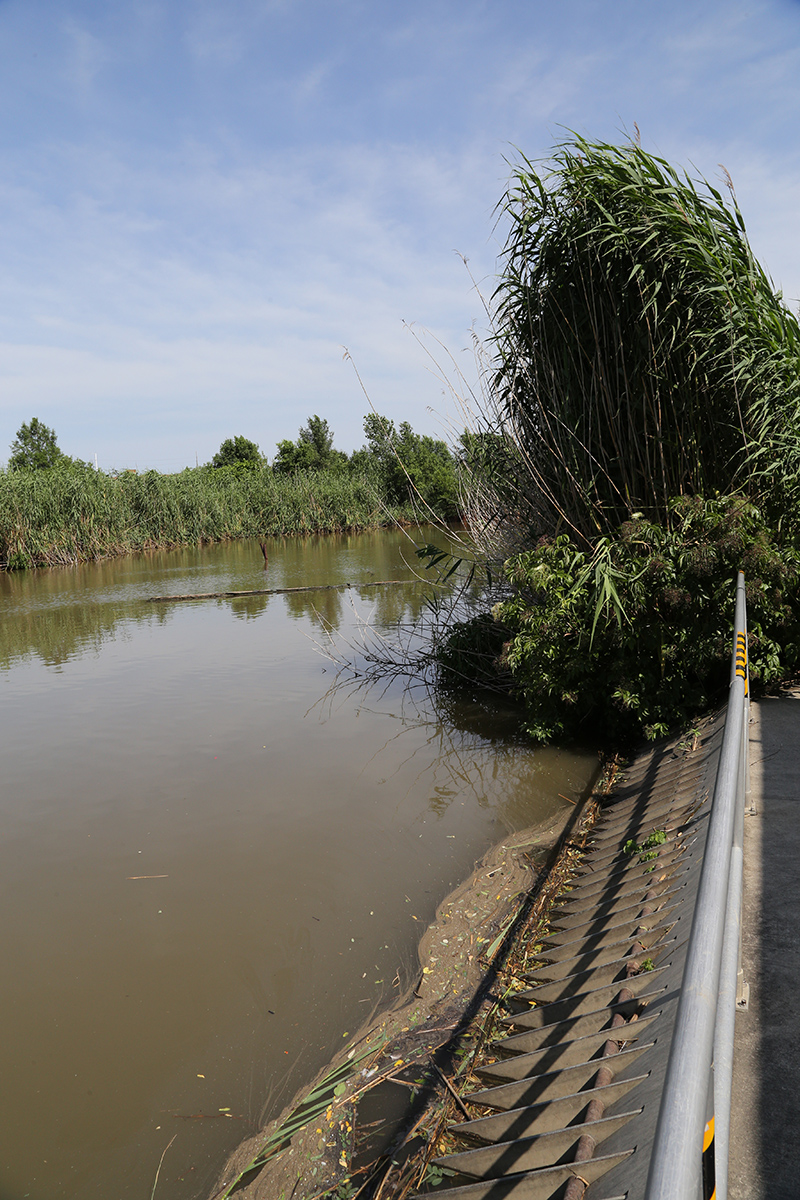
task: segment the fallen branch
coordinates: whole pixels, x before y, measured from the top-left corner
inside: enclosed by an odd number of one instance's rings
[[[435,1061],[432,1064],[437,1074],[454,1100],[458,1108],[462,1114],[467,1120],[471,1120],[471,1115],[456,1090]]]
[[[234,590],[205,593],[164,595],[160,596],[146,597],[148,603],[186,601],[200,599],[237,597],[257,595],[273,595],[325,590],[344,590],[354,588],[362,589],[384,586],[396,586],[419,582],[419,580],[388,580],[382,581],[320,585],[310,585],[294,587],[267,589]]]

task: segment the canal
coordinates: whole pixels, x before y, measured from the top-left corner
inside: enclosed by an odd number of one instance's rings
[[[445,703],[399,676],[372,688],[346,682],[324,652],[333,631],[339,655],[358,645],[364,619],[379,636],[415,619],[425,602],[411,542],[401,530],[270,543],[267,573],[257,542],[239,542],[38,572],[0,574],[0,704],[2,708],[2,785],[0,789],[0,1078],[0,1197],[4,1200],[111,1200],[150,1197],[163,1154],[155,1200],[191,1200],[207,1196],[228,1152],[282,1106],[379,1004],[387,1004],[414,974],[416,944],[440,901],[505,834],[550,817],[585,788],[597,766],[593,755],[530,747],[519,733],[515,712],[468,696]],[[388,580],[408,580],[405,586],[154,604],[154,595]]]

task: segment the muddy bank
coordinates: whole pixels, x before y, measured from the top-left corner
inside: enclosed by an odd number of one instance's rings
[[[404,1130],[402,1156],[392,1149],[392,1158],[410,1160],[428,1143],[434,1143],[442,1118],[441,1098],[454,1095],[449,1081],[467,1067],[498,1016],[503,991],[515,987],[508,974],[499,976],[520,923],[540,919],[569,868],[572,844],[596,806],[590,797],[546,823],[511,835],[482,857],[471,876],[445,898],[418,946],[419,970],[415,984],[391,1009],[361,1028],[327,1070],[293,1099],[280,1116],[239,1147],[227,1162],[212,1198],[222,1200],[233,1190],[240,1200],[318,1200],[321,1196],[347,1200],[357,1195],[374,1165]],[[423,1154],[418,1185],[434,1181]]]

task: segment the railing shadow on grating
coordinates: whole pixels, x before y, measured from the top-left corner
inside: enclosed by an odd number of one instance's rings
[[[454,1200],[575,1200],[597,1196],[601,1200],[726,1200],[734,1015],[746,1001],[740,966],[743,819],[747,776],[749,689],[744,578],[738,574],[728,709],[693,733],[690,749],[679,739],[641,755],[596,824],[579,875],[557,899],[529,989],[516,995],[521,1010],[506,1020],[514,1031],[490,1047],[495,1060],[475,1069],[488,1086],[463,1098],[489,1114],[451,1126],[451,1133],[474,1147],[433,1161],[456,1176],[442,1191]]]

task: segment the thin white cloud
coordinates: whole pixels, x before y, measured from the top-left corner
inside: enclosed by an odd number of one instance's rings
[[[481,311],[467,275],[448,242],[420,233],[400,217],[407,206],[430,208],[450,234],[448,217],[485,163],[441,162],[403,147],[388,147],[379,155],[365,147],[350,147],[343,156],[330,155],[334,181],[318,178],[320,159],[294,156],[264,172],[219,173],[203,158],[177,182],[175,171],[128,179],[124,164],[107,163],[106,177],[132,201],[129,210],[78,196],[70,207],[34,203],[29,191],[3,190],[0,205],[26,240],[0,285],[6,308],[16,307],[20,342],[0,345],[1,393],[8,439],[39,394],[76,429],[79,409],[125,429],[123,445],[145,459],[150,415],[158,413],[158,441],[176,447],[185,444],[184,421],[167,416],[184,402],[194,427],[200,430],[201,457],[210,457],[235,415],[269,454],[280,437],[294,436],[307,415],[324,407],[340,444],[350,448],[361,443],[361,417],[367,408],[351,368],[342,365],[342,345],[350,346],[377,407],[424,430],[433,426],[427,408],[440,405],[440,386],[430,379],[424,357],[403,329],[403,320],[424,322],[450,343],[465,344],[468,325]],[[194,212],[195,228],[178,230],[171,223],[200,191],[206,213],[250,232],[239,244],[201,247],[205,220]],[[163,213],[160,223],[139,216],[139,208]],[[34,258],[38,268],[37,286],[25,286]],[[120,462],[104,440],[100,459]],[[350,194],[343,185],[346,178],[360,181]],[[398,204],[398,173],[405,199]],[[124,423],[133,411],[135,432]]]
[[[215,4],[199,4],[185,34],[185,43],[192,58],[203,67],[212,64],[228,68],[240,62],[247,49],[247,32],[234,6],[222,8]]]
[[[63,71],[65,80],[74,92],[79,102],[84,105],[90,101],[93,95],[95,80],[101,70],[111,59],[111,54],[100,38],[71,18],[67,18],[61,23],[67,45]]]
[[[800,48],[797,13],[781,3],[648,6],[569,0],[558,6],[522,0],[410,2],[401,10],[360,3],[175,0],[115,9],[69,1],[55,25],[62,32],[39,47],[34,19],[57,12],[56,0],[14,0],[0,12],[0,102],[25,94],[24,120],[0,145],[0,459],[18,424],[34,413],[57,427],[65,449],[85,457],[96,450],[119,466],[129,450],[142,462],[156,441],[162,456],[208,457],[233,426],[268,451],[314,412],[328,417],[343,447],[359,444],[365,403],[340,347],[350,347],[378,408],[433,432],[429,407],[441,407],[441,388],[402,321],[419,322],[461,356],[472,320],[483,321],[482,305],[454,251],[462,251],[489,293],[502,226],[493,234],[494,214],[516,146],[534,159],[544,156],[566,127],[611,140],[638,120],[645,145],[714,178],[719,160],[731,169],[756,250],[788,295],[800,294],[800,239],[793,232],[800,166],[788,126],[796,109]]]

